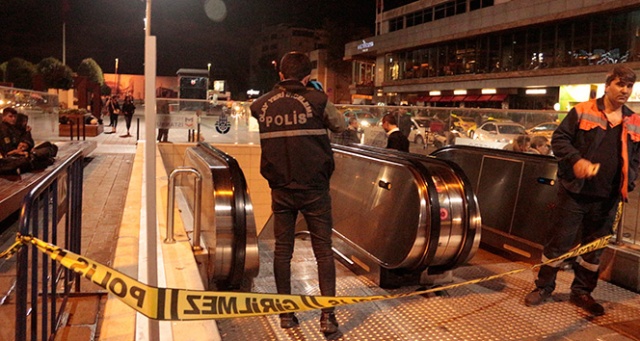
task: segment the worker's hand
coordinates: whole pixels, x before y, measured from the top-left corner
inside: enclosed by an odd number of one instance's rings
[[[577,178],[582,179],[590,178],[596,175],[599,169],[600,164],[593,164],[588,160],[584,159],[580,159],[573,165],[573,169],[574,173]]]

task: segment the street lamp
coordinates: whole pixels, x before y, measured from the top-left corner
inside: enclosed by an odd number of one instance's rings
[[[118,67],[118,62],[119,62],[118,58],[115,58],[115,73],[116,83],[115,87],[116,89],[115,94],[118,95],[119,85]]]

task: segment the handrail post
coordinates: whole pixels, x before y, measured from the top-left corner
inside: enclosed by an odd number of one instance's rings
[[[196,176],[196,181],[194,195],[194,216],[193,238],[192,251],[201,251],[202,249],[200,243],[201,221],[201,209],[202,187],[202,176],[198,171],[194,169]]]
[[[620,218],[618,224],[616,228],[616,245],[623,245],[624,243],[623,239],[624,237],[624,233],[623,229],[624,223],[624,211],[625,203],[623,202],[621,203]]]
[[[174,221],[174,217],[175,181],[175,177],[178,173],[178,169],[174,169],[176,170],[172,171],[169,177],[168,190],[168,201],[167,214],[167,224],[166,237],[164,243],[170,244],[175,243],[174,234],[174,227],[173,225]]]
[[[166,239],[163,241],[168,244],[175,243],[174,234],[174,217],[175,195],[175,179],[179,174],[186,173],[190,173],[195,174],[196,178],[194,197],[194,211],[193,242],[192,248],[195,252],[203,249],[200,245],[200,232],[201,228],[200,224],[201,216],[202,179],[202,176],[195,168],[183,167],[178,167],[171,172],[169,177],[168,192],[167,223]]]

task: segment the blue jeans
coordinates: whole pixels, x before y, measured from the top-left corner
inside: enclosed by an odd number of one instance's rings
[[[547,243],[544,247],[543,253],[546,258],[553,259],[567,252],[579,243],[583,245],[605,236],[611,234],[620,198],[618,196],[602,199],[590,198],[567,192],[560,184],[558,192],[558,198],[552,228],[548,233]],[[577,262],[574,267],[574,279],[571,286],[572,293],[583,294],[591,293],[596,287],[599,273],[599,269],[595,270],[600,265],[600,257],[604,249],[600,249],[580,256],[585,263],[581,265]],[[545,265],[540,268],[536,282],[536,287],[552,292],[556,285],[555,280],[559,268]],[[591,270],[582,265],[590,266]]]
[[[291,270],[290,265],[294,249],[295,233],[295,225],[298,213],[302,213],[311,236],[312,248],[317,262],[320,292],[324,296],[335,296],[336,290],[336,272],[332,249],[331,237],[332,233],[332,222],[331,199],[328,190],[306,190],[272,189],[272,206],[274,221],[275,248],[274,255],[274,272],[277,290],[281,294],[291,294]],[[329,313],[333,308],[327,308],[322,310]]]

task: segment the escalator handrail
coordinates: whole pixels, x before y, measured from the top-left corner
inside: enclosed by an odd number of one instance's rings
[[[412,166],[418,169],[417,173],[421,175],[423,181],[427,183],[427,198],[429,202],[429,209],[430,215],[428,239],[420,261],[418,265],[422,264],[426,266],[425,264],[429,264],[435,256],[440,236],[440,218],[439,220],[440,205],[434,183],[430,176],[430,172],[422,164],[409,161]],[[369,156],[373,156],[379,159],[394,161],[402,160],[407,161],[406,156],[410,153],[386,149],[363,145],[354,145],[347,147],[340,145],[332,145],[333,149],[342,150],[340,149],[361,153],[365,150]]]
[[[229,179],[232,185],[232,190],[233,196],[231,204],[231,209],[233,224],[233,231],[234,235],[233,242],[233,259],[228,280],[229,287],[239,287],[242,283],[245,273],[246,250],[248,242],[246,211],[247,196],[248,188],[246,180],[240,167],[236,159],[205,142],[199,142],[197,147],[201,147],[209,154],[223,161],[228,167],[229,175]]]
[[[390,149],[370,146],[366,145],[355,144],[350,147],[346,147],[339,145],[332,145],[332,147],[339,149],[343,148],[353,151],[357,149],[364,150],[378,155],[382,158],[389,157],[398,158],[407,160],[419,169],[426,170],[420,161],[437,162],[442,163],[451,168],[463,183],[463,188],[467,212],[471,212],[475,216],[479,216],[480,212],[476,198],[473,192],[473,187],[469,179],[460,166],[453,162],[446,160],[437,158],[437,155],[424,155],[411,153]],[[469,219],[465,219],[464,239],[463,246],[458,249],[458,254],[447,264],[432,267],[436,272],[438,268],[448,269],[467,260],[470,256],[476,242],[476,235],[481,227],[481,223],[475,224]],[[438,207],[438,215],[431,217],[439,217],[439,201],[432,199],[437,197],[437,192],[435,192],[435,184],[429,175],[425,180],[431,189],[429,194],[432,210],[431,210],[434,215],[434,208]],[[431,250],[437,250],[437,245],[439,233],[439,229],[431,229],[436,231],[430,231],[432,236],[437,233],[436,238],[429,241],[429,247],[434,246],[433,242],[435,241],[435,246]],[[438,219],[437,226],[440,227],[440,222]],[[431,175],[428,171],[423,174]],[[429,258],[424,259],[429,261]],[[425,262],[424,264],[430,264]]]
[[[403,152],[395,150],[362,145],[361,148],[369,150],[377,150],[388,155],[393,155],[406,158],[415,164],[422,160],[432,162],[437,161],[445,164],[453,170],[463,183],[463,189],[468,212],[472,212],[479,216],[480,212],[476,198],[473,192],[473,187],[469,179],[462,168],[454,162],[447,160],[437,158],[436,152],[443,149],[440,149],[430,155],[425,155]],[[481,227],[481,223],[473,224],[469,219],[465,219],[465,227],[464,242],[457,255],[452,261],[446,264],[432,267],[436,272],[438,268],[448,269],[467,260],[471,254],[475,241],[475,237],[478,231]],[[434,185],[431,180],[429,184]],[[449,148],[454,146],[443,148],[444,149]],[[469,148],[476,148],[474,147],[466,147]]]

